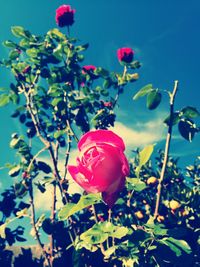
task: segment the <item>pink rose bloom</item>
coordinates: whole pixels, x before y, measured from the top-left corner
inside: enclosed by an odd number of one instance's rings
[[[59,7],[56,11],[56,22],[59,27],[70,26],[74,23],[74,16],[75,10],[72,10],[70,5],[63,5]]]
[[[120,62],[131,63],[133,61],[134,51],[130,48],[121,48],[117,50],[117,55],[118,59]]]
[[[109,207],[112,207],[116,201],[118,197],[119,192],[124,188],[125,182],[125,178],[129,173],[129,167],[127,159],[124,154],[125,146],[123,140],[117,135],[111,131],[107,130],[98,130],[94,131],[91,131],[82,136],[78,144],[78,148],[80,152],[77,158],[77,166],[68,166],[68,170],[72,177],[83,189],[89,193],[97,193],[101,191],[104,202],[106,202]]]

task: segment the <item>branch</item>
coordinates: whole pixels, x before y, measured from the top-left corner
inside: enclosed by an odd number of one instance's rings
[[[43,255],[47,262],[49,267],[52,267],[49,257],[49,255],[46,251],[43,243],[41,242],[38,230],[36,226],[36,220],[35,209],[33,193],[32,180],[31,178],[29,181],[30,182],[29,186],[29,190],[30,202],[32,215],[31,216],[32,223],[35,234],[36,239],[41,250]]]
[[[35,155],[32,159],[27,169],[27,173],[29,173],[33,164],[34,160],[44,151],[48,149],[48,146],[43,147],[40,151],[39,150],[37,154],[35,154]]]
[[[96,213],[95,206],[94,205],[90,206],[92,207],[92,212],[94,216],[94,221],[95,219],[96,224],[98,224],[98,218]],[[100,248],[103,255],[105,253],[105,249],[103,243],[100,243]]]
[[[161,197],[162,183],[163,182],[167,164],[169,151],[170,147],[171,138],[172,134],[173,122],[174,104],[175,98],[177,92],[178,86],[178,81],[175,81],[174,84],[174,88],[172,94],[170,94],[170,119],[168,128],[168,132],[167,134],[165,147],[164,158],[162,167],[159,181],[157,189],[157,196],[155,209],[154,214],[154,220],[157,218],[159,209],[160,201]]]

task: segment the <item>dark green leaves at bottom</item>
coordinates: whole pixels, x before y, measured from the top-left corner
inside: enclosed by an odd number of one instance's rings
[[[146,104],[148,109],[152,110],[157,108],[160,103],[162,98],[162,94],[158,91],[156,90],[154,90],[148,94],[147,97],[147,102]]]
[[[127,227],[119,226],[115,226],[115,225],[111,223],[106,221],[107,222],[98,223],[94,225],[89,229],[80,235],[80,239],[87,243],[92,244],[97,244],[102,243],[109,237],[120,239],[128,234],[129,230]]]
[[[161,238],[160,243],[166,244],[165,245],[169,247],[170,247],[170,248],[174,253],[175,251],[175,253],[177,257],[181,256],[183,252],[188,253],[186,254],[190,254],[192,251],[190,247],[186,241],[184,240],[179,240],[172,237],[166,237],[162,239]]]

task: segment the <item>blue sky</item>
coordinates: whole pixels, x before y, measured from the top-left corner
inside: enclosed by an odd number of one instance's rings
[[[133,48],[136,53],[135,58],[142,63],[142,67],[139,71],[140,77],[139,81],[127,87],[120,101],[120,107],[117,111],[117,118],[116,131],[124,134],[130,148],[156,142],[163,146],[163,136],[166,130],[161,124],[166,115],[168,106],[166,97],[156,111],[147,111],[144,100],[133,102],[132,98],[136,91],[148,83],[152,83],[155,87],[172,90],[174,80],[179,80],[179,89],[176,102],[176,108],[179,109],[187,105],[194,106],[200,109],[200,74],[199,70],[200,56],[200,0],[170,0],[166,1],[158,0],[123,0],[76,0],[66,1],[36,0],[32,1],[18,0],[7,0],[0,3],[1,16],[0,23],[0,42],[12,38],[10,27],[14,25],[20,25],[36,34],[43,34],[51,28],[55,28],[55,9],[62,4],[69,4],[76,10],[75,17],[75,23],[71,28],[71,35],[78,38],[84,43],[89,42],[90,46],[86,54],[85,65],[90,64],[104,67],[113,71],[122,71],[116,56],[116,50],[120,47],[128,46]],[[7,162],[12,162],[16,160],[8,145],[11,133],[21,129],[10,116],[13,107],[9,106],[0,110],[1,132],[0,145],[1,149],[0,166]],[[196,137],[191,144],[179,137],[175,129],[172,145],[173,154],[181,157],[181,163],[192,163],[200,149],[200,135]],[[9,86],[9,74],[0,71],[0,87]],[[8,184],[6,172],[1,172],[0,186]],[[7,57],[7,50],[1,45],[0,50],[0,58]]]

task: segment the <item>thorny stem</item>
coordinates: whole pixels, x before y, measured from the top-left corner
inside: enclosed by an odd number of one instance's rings
[[[64,189],[62,185],[61,180],[62,180],[57,166],[57,161],[54,154],[54,150],[52,146],[52,143],[48,141],[41,135],[39,122],[36,119],[35,115],[32,110],[33,106],[32,108],[33,103],[31,103],[31,99],[30,94],[27,94],[26,91],[25,86],[22,84],[24,94],[26,98],[27,102],[27,108],[31,116],[33,122],[36,129],[37,135],[41,141],[41,142],[45,144],[46,147],[48,147],[49,152],[54,168],[54,175],[56,180],[58,184],[59,189],[61,194],[63,204],[65,204],[69,202],[65,193],[64,194]],[[71,240],[73,244],[74,242],[73,238],[72,237]],[[69,221],[72,222],[71,218],[69,218]],[[71,235],[70,236],[71,238]]]
[[[41,242],[38,230],[36,226],[36,220],[35,209],[33,193],[32,180],[30,179],[29,191],[30,201],[32,215],[31,216],[32,223],[35,234],[35,236],[42,252],[47,262],[49,267],[52,267],[49,257],[49,256],[44,247],[44,244]]]
[[[178,87],[178,82],[177,79],[174,83],[174,87],[173,91],[170,95],[170,119],[168,127],[168,132],[167,134],[165,147],[164,158],[162,167],[159,181],[157,189],[157,196],[155,209],[154,214],[154,220],[157,218],[159,209],[160,202],[161,196],[162,184],[164,177],[167,164],[169,151],[170,147],[171,138],[172,134],[173,122],[174,102]]]
[[[65,170],[63,179],[65,180],[66,179],[67,171],[67,167],[69,159],[70,152],[71,148],[71,141],[72,143],[71,136],[71,130],[69,121],[68,120],[66,121],[67,125],[67,148],[66,153],[65,166]]]
[[[98,219],[96,212],[95,207],[94,205],[90,206],[92,207],[92,211],[94,216],[95,222],[98,223],[99,222]],[[100,247],[102,254],[106,253],[105,252],[105,249],[103,245],[103,242],[102,244],[101,242]]]
[[[56,195],[56,183],[54,180],[53,184],[52,199],[51,216],[51,220],[53,224],[55,222],[56,208],[56,200],[57,202]],[[50,237],[50,243],[51,259],[51,263],[53,264],[54,255],[54,251],[55,247],[53,233]],[[59,143],[57,142],[55,147],[55,151],[54,156],[56,161],[58,161],[58,155]]]
[[[117,93],[115,97],[115,98],[113,105],[113,109],[115,107],[119,98],[120,91],[122,90],[123,86],[119,86]],[[124,79],[127,72],[127,68],[128,67],[124,66],[123,75],[122,74],[122,79]]]
[[[33,163],[38,156],[44,151],[48,149],[48,146],[43,147],[40,151],[39,149],[38,153],[36,153],[34,157],[32,159],[27,169],[27,173],[29,173],[33,164]]]

